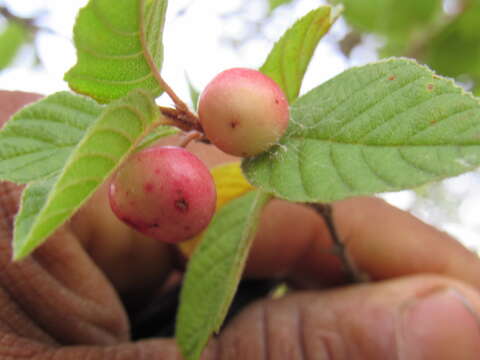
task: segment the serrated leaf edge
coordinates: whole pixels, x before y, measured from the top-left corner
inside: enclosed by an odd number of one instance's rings
[[[84,143],[88,141],[93,134],[94,124],[92,124],[85,135],[73,150],[59,175],[54,183],[44,204],[39,212],[41,214],[51,203],[53,195],[57,193],[59,182],[67,171],[77,158],[75,155],[77,149],[81,148]],[[103,110],[97,119],[97,122],[101,118],[108,115],[112,111],[122,108],[127,108],[137,115],[141,120],[145,128],[144,133],[146,133],[150,130],[146,125],[147,122],[143,114],[131,105],[127,104],[119,104],[114,106],[108,107]],[[30,252],[23,249],[25,247],[23,243],[21,247],[18,246],[18,242],[14,240],[12,259],[14,261],[18,261],[28,256]],[[108,177],[135,148],[136,147],[133,142],[129,150],[123,155],[118,162],[108,173],[104,175],[104,179]],[[93,190],[90,195],[84,198],[77,206],[72,209],[72,213],[79,209],[90,197],[93,194],[95,190]],[[39,222],[35,220],[30,228],[30,229],[25,238],[29,239]],[[141,89],[133,90],[140,93],[150,98],[152,96],[145,90]],[[46,240],[58,227],[49,232],[45,237]],[[143,136],[139,136],[137,142],[144,137]],[[34,244],[33,248],[35,248],[39,244]],[[101,183],[96,188],[97,190]]]

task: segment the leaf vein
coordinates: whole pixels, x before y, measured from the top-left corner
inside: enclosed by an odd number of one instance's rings
[[[360,153],[361,156],[367,168],[371,173],[375,177],[383,183],[388,187],[395,187],[396,185],[392,183],[393,182],[389,179],[385,177],[375,169],[375,168],[370,162],[367,156],[364,151],[365,147],[359,147]]]
[[[143,76],[136,79],[128,80],[118,80],[104,79],[96,78],[96,77],[81,73],[71,73],[68,77],[91,81],[103,84],[116,85],[130,85],[137,84],[143,82],[147,80],[153,76],[151,72],[146,75]]]
[[[342,131],[348,126],[352,126],[356,121],[361,120],[362,115],[366,114],[366,113],[382,103],[393,96],[398,92],[401,91],[417,82],[419,80],[423,80],[422,76],[410,80],[392,92],[386,92],[384,96],[381,97],[374,102],[370,104],[359,113],[355,115],[355,118],[350,121],[346,122],[341,126],[337,129],[336,133],[332,134],[330,138],[337,138]]]
[[[111,24],[104,16],[102,12],[98,7],[97,4],[97,0],[96,2],[95,0],[90,2],[92,6],[92,10],[95,15],[98,19],[106,28],[112,32],[121,36],[132,37],[130,36],[135,36],[139,33],[137,31],[133,32],[129,32],[118,29]]]

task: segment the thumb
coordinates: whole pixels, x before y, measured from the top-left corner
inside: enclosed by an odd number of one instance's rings
[[[406,278],[330,291],[297,293],[277,300],[264,300],[253,305],[237,317],[220,336],[217,345],[216,359],[322,359],[377,360],[393,359],[426,360],[477,359],[480,348],[480,295],[466,284],[443,277],[431,276],[413,276]]]

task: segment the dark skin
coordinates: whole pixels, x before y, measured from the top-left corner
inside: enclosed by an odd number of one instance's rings
[[[278,300],[263,299],[247,307],[209,345],[203,356],[203,360],[342,359],[428,359],[477,359],[480,352],[480,260],[454,239],[380,200],[366,197],[340,201],[333,204],[335,225],[351,259],[373,282],[347,286],[340,262],[331,252],[331,240],[322,217],[307,207],[276,200],[267,205],[247,266],[246,276],[259,278],[284,277],[298,290]],[[160,289],[175,266],[177,257],[173,247],[144,238],[114,219],[105,200],[105,190],[100,190],[78,213],[31,256],[20,263],[11,263],[12,219],[17,210],[21,187],[5,182],[0,185],[0,355],[0,359],[69,360],[80,359],[160,359],[165,360],[182,359],[173,339],[152,339],[133,343],[129,341],[129,324],[120,296],[145,302],[154,290]],[[34,95],[14,92],[0,92],[0,121],[4,122],[19,107],[38,98]],[[192,149],[211,165],[229,159],[210,147],[196,144]]]

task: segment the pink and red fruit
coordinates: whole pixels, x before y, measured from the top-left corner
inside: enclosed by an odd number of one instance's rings
[[[111,208],[118,218],[132,227],[150,237],[170,243],[176,243],[189,239],[201,232],[209,223],[214,213],[216,204],[216,193],[214,181],[208,169],[201,160],[183,148],[168,146],[158,146],[143,150],[132,155],[119,169],[112,179],[109,191],[109,197]]]
[[[217,75],[207,86],[202,93],[199,102],[199,116],[201,124],[209,140],[224,152],[232,155],[244,157],[256,155],[266,150],[277,142],[287,129],[289,117],[289,107],[286,97],[280,87],[270,78],[256,70],[240,68],[233,68]]]

